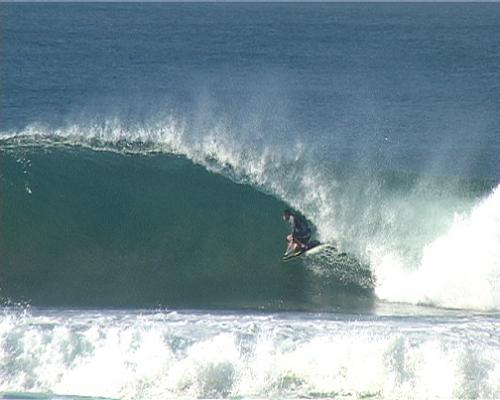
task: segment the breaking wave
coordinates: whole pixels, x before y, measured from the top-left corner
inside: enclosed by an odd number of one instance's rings
[[[487,310],[500,308],[498,285],[500,272],[499,191],[491,182],[433,177],[425,174],[373,170],[362,159],[356,169],[324,156],[317,145],[275,133],[270,139],[254,128],[252,134],[237,132],[226,123],[186,122],[170,116],[139,123],[127,123],[119,118],[54,127],[33,124],[22,130],[1,133],[3,203],[1,247],[8,256],[3,289],[12,298],[21,292],[24,298],[48,291],[42,282],[48,277],[71,300],[75,284],[67,287],[74,270],[67,265],[85,265],[77,280],[104,290],[83,292],[76,304],[89,303],[90,292],[102,303],[130,305],[182,303],[186,289],[200,301],[183,305],[218,304],[216,297],[232,304],[285,304],[285,308],[342,302],[353,304],[372,295],[387,301]],[[280,261],[286,229],[278,218],[284,205],[297,208],[315,225],[319,239],[336,247],[335,257],[304,258],[305,268],[283,268]],[[124,292],[131,281],[145,282],[148,275],[157,287],[149,293],[170,292],[169,296],[148,296],[148,283],[137,293],[115,298],[117,292]],[[355,291],[354,300],[345,300]],[[69,275],[60,280],[56,275]]]

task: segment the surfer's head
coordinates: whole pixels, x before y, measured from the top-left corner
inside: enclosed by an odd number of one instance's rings
[[[288,220],[292,214],[292,213],[289,209],[285,209],[283,212],[282,216],[283,220]]]

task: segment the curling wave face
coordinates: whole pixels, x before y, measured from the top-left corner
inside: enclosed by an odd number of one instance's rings
[[[65,232],[81,232],[91,214],[96,220],[86,241],[73,243],[79,256],[60,259],[59,269],[78,260],[118,260],[118,264],[130,264],[130,270],[142,270],[153,259],[158,270],[162,264],[177,269],[174,281],[180,276],[198,276],[208,266],[225,269],[227,273],[220,281],[226,285],[241,281],[234,293],[246,292],[244,282],[250,274],[257,279],[245,299],[254,298],[260,275],[252,274],[257,270],[273,275],[278,283],[289,272],[280,272],[278,257],[282,250],[281,238],[286,232],[277,217],[285,203],[302,211],[315,224],[320,240],[334,243],[340,251],[353,255],[360,263],[370,268],[376,296],[384,300],[420,303],[453,308],[498,309],[499,258],[498,251],[498,189],[488,194],[491,183],[478,181],[442,180],[422,174],[399,174],[347,167],[320,156],[317,148],[296,138],[284,141],[277,133],[267,140],[251,132],[235,132],[228,122],[190,122],[168,115],[129,125],[118,118],[68,125],[56,128],[35,124],[19,131],[1,133],[4,170],[3,185],[13,197],[10,204],[43,205],[55,212],[31,210],[31,218],[45,218],[30,226],[53,226],[60,236]],[[294,271],[303,281],[303,272],[316,283],[328,275],[339,281],[330,264],[312,260],[304,271]],[[17,251],[25,233],[19,233],[14,247],[3,238],[4,247],[12,252],[10,267],[13,271],[22,258]],[[482,246],[467,245],[466,224],[472,225]],[[292,303],[304,304],[304,287],[283,289],[295,292]],[[20,218],[24,211],[10,208],[2,215]],[[359,289],[368,286],[355,278],[347,280]],[[36,263],[56,265],[48,254]],[[33,251],[33,256],[48,253],[49,245]],[[83,203],[92,205],[75,217],[74,209],[84,208]],[[41,270],[25,258],[24,262],[35,271]],[[132,248],[125,258],[116,255]],[[189,247],[179,238],[189,236]],[[60,226],[52,224],[51,219],[65,222]],[[116,247],[112,252],[105,248],[111,243]],[[193,262],[193,248],[200,254]],[[74,164],[73,170],[65,166],[67,162]],[[165,252],[172,255],[166,263]],[[318,285],[306,283],[317,291]]]
[[[288,309],[328,308],[338,306],[350,308],[369,307],[373,299],[371,288],[363,287],[354,278],[348,281],[337,277],[326,285],[311,271],[298,268],[283,268],[281,260],[287,229],[280,218],[285,203],[248,185],[241,185],[196,165],[170,143],[156,139],[165,132],[150,136],[126,136],[127,132],[112,130],[113,136],[102,137],[94,131],[72,128],[65,131],[26,131],[21,135],[4,136],[2,144],[2,235],[0,239],[2,254],[2,295],[16,301],[24,300],[36,305],[69,306],[150,306]],[[191,156],[209,168],[239,173],[227,163],[220,163],[211,152],[202,161],[201,154]]]

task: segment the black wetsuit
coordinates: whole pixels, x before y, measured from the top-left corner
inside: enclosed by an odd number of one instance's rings
[[[301,217],[295,214],[291,214],[289,218],[289,222],[292,228],[292,236],[294,240],[304,245],[306,245],[310,239],[312,234],[311,230],[306,221]]]

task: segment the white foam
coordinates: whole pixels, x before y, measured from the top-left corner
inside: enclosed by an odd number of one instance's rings
[[[292,316],[266,318],[249,315],[178,314],[174,316],[142,315],[127,312],[86,315],[85,311],[69,316],[62,311],[51,313],[50,324],[42,313],[37,316],[2,315],[0,321],[0,391],[15,392],[40,392],[130,399],[243,397],[248,398],[282,398],[286,397],[345,398],[365,397],[418,399],[425,398],[497,398],[500,394],[500,358],[498,343],[489,338],[499,329],[498,321],[471,319],[425,321],[396,319],[326,320],[319,318]]]
[[[378,296],[388,300],[430,304],[453,308],[467,308],[489,310],[500,308],[500,185],[485,199],[478,204],[467,215],[456,215],[455,220],[450,230],[424,247],[421,262],[415,270],[411,271],[402,261],[386,255],[380,259],[378,263],[381,283],[377,290]]]

